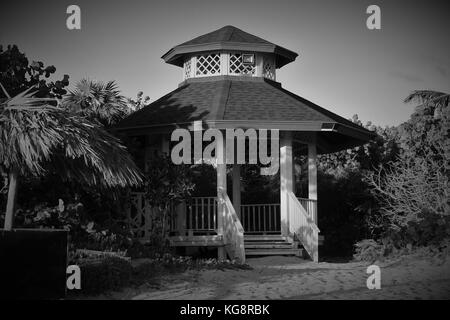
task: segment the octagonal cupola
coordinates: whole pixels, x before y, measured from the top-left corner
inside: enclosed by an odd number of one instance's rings
[[[165,54],[162,57],[166,62],[183,68],[183,80],[194,78],[198,78],[216,76],[235,76],[260,77],[276,81],[276,69],[280,68],[286,64],[294,61],[298,54],[268,41],[252,35],[232,26],[225,26],[225,27],[198,37],[174,47]]]

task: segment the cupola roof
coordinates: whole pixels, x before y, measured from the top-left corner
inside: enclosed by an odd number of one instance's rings
[[[188,56],[194,53],[209,51],[236,51],[255,52],[270,53],[275,55],[275,62],[276,68],[280,68],[285,65],[295,60],[298,54],[261,38],[243,31],[233,26],[228,25],[219,29],[197,37],[174,47],[162,56],[166,63],[182,67],[186,56]]]

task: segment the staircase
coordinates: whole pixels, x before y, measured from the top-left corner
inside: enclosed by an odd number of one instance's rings
[[[299,248],[299,243],[293,241],[287,237],[280,235],[245,235],[244,238],[245,253],[246,257],[253,256],[268,256],[273,255],[294,256],[303,257],[303,249]]]

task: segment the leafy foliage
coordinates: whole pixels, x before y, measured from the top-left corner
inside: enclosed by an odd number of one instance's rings
[[[450,118],[449,95],[438,92],[424,91],[416,91],[404,101],[417,101],[421,103],[408,121],[400,126],[402,152],[397,159],[378,169],[367,174],[367,178],[377,199],[380,206],[380,212],[389,223],[387,231],[394,230],[400,232],[408,232],[418,228],[411,227],[427,220],[433,216],[440,217],[448,217],[450,213],[449,192],[450,188],[449,181],[450,173],[448,164],[450,153],[449,146],[450,130],[449,124]],[[433,241],[434,237],[429,236],[428,241]],[[434,236],[442,238],[442,233]],[[449,232],[446,236],[450,236]]]
[[[79,265],[81,270],[81,290],[72,293],[78,295],[96,295],[113,290],[118,290],[127,286],[140,286],[162,275],[180,273],[189,270],[249,270],[253,269],[249,265],[241,264],[235,261],[211,259],[193,259],[190,257],[177,256],[168,253],[149,259],[140,259],[131,262],[125,259],[118,257],[105,257],[99,258],[75,256],[69,263]]]
[[[83,260],[74,261],[80,268],[82,276],[81,279],[81,290],[83,294],[99,294],[106,291],[119,289],[130,284],[133,270],[131,264],[127,261],[121,258],[113,257],[108,257],[95,261]]]
[[[383,245],[378,243],[372,239],[365,239],[360,241],[355,244],[355,252],[354,256],[355,260],[360,261],[368,261],[373,262],[379,259],[384,256],[385,249]]]
[[[319,155],[318,159],[319,161],[318,166],[323,172],[337,176],[343,175],[348,170],[372,170],[377,167],[395,159],[400,154],[399,137],[399,130],[395,127],[384,127],[376,126],[368,121],[364,126],[356,114],[352,119],[353,122],[375,132],[377,135],[373,140],[364,145],[341,151],[336,153]]]
[[[160,215],[155,216],[152,224],[153,230],[154,242],[160,242],[164,247],[168,229],[167,225],[173,217],[170,214],[175,210],[169,210],[191,195],[194,188],[191,174],[187,165],[174,165],[170,158],[166,154],[155,155],[148,163],[144,181],[145,196],[151,207],[159,208]]]
[[[60,198],[57,206],[50,206],[46,203],[41,203],[30,209],[18,209],[16,212],[16,219],[15,223],[17,227],[26,228],[64,229],[69,232],[70,244],[70,250],[74,250],[78,248],[107,251],[125,251],[133,245],[130,232],[125,228],[121,227],[114,223],[112,224],[105,223],[101,224],[94,223],[90,218],[86,216],[84,205],[80,202],[68,203],[66,206]]]
[[[0,81],[4,86],[6,90],[10,95],[15,96],[29,88],[34,87],[37,89],[35,96],[40,98],[45,97],[55,97],[60,98],[67,93],[65,88],[69,83],[69,76],[65,74],[62,80],[52,81],[47,81],[46,78],[48,78],[55,73],[56,69],[54,66],[44,66],[43,62],[39,61],[32,61],[30,64],[24,53],[21,53],[16,45],[8,45],[5,51],[0,44]]]
[[[45,167],[56,171],[68,179],[74,179],[90,185],[102,185],[106,187],[137,185],[141,182],[140,173],[125,148],[118,139],[114,137],[97,124],[91,122],[81,116],[73,114],[61,107],[48,104],[55,101],[48,98],[35,98],[33,94],[29,92],[31,88],[24,92],[3,102],[0,108],[0,163],[8,170],[17,170],[23,175],[33,175],[38,176],[46,173]]]
[[[114,81],[109,81],[105,83],[92,81],[93,80],[83,79],[75,84],[75,89],[63,97],[63,105],[71,111],[84,116],[93,121],[97,120],[104,125],[110,125],[116,123],[125,117],[130,111],[127,105],[127,101],[125,97],[121,95],[117,85]]]
[[[191,180],[192,178],[187,165],[174,165],[170,158],[166,155],[155,155],[148,163],[147,170],[145,174],[145,186],[146,198],[148,199],[151,206],[159,207],[162,209],[166,209],[169,205],[179,203],[187,197],[190,196],[194,186]]]
[[[385,168],[381,168],[366,175],[380,206],[379,210],[389,222],[389,227],[398,230],[407,226],[411,222],[418,222],[425,213],[439,216],[450,215],[449,198],[449,192],[450,188],[448,176],[445,175],[443,164],[428,156],[426,159],[422,158],[417,158],[413,160],[402,159],[391,163]]]
[[[150,101],[150,97],[148,96],[143,97],[143,91],[139,91],[136,96],[136,99],[128,98],[127,101],[129,106],[133,111],[137,111],[148,105]]]

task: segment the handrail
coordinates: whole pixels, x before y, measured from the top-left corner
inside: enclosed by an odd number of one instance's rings
[[[297,198],[302,206],[303,206],[309,217],[317,224],[317,201],[316,199],[312,199],[306,198],[297,197]]]
[[[220,198],[219,205],[221,205],[224,213],[223,218],[223,236],[225,247],[229,256],[233,259],[235,259],[241,263],[245,263],[244,233],[244,229],[226,192],[227,191],[220,190],[219,193]]]
[[[318,227],[311,217],[310,217],[293,192],[288,193],[289,222],[289,226],[290,232],[297,236],[306,250],[310,256],[314,261],[318,262],[318,234],[320,231]]]

